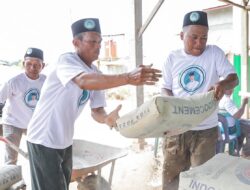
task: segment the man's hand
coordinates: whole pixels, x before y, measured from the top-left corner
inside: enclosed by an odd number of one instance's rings
[[[219,101],[224,95],[226,90],[234,89],[234,87],[238,85],[239,82],[238,77],[236,73],[231,73],[233,74],[229,74],[225,79],[220,81],[213,86],[209,91],[212,90],[214,90],[214,96],[215,100]]]
[[[105,119],[105,123],[109,126],[110,126],[111,130],[113,127],[116,127],[116,121],[119,117],[119,112],[121,109],[122,105],[118,105],[116,109],[109,113]]]
[[[214,90],[214,96],[215,100],[219,101],[220,100],[221,100],[225,93],[225,89],[226,90],[224,85],[223,84],[219,82],[220,83],[215,84],[214,86],[209,89],[209,91]]]
[[[132,71],[128,73],[128,84],[135,85],[145,85],[143,84],[150,85],[154,85],[155,83],[155,82],[159,81],[159,79],[162,75],[161,76],[161,71],[157,69],[152,68],[152,64],[148,66],[142,65],[141,65]]]
[[[248,103],[248,97],[244,97],[242,103],[243,105],[247,105]]]

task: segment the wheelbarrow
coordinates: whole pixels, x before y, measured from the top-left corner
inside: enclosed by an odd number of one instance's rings
[[[74,139],[73,146],[73,168],[72,172],[71,181],[78,181],[78,190],[93,189],[100,189],[105,190],[111,189],[112,179],[114,171],[115,161],[119,158],[123,157],[127,155],[127,150],[115,147],[100,144],[83,140]],[[108,182],[103,178],[101,176],[101,172],[102,168],[110,163],[111,165]]]
[[[88,141],[77,139],[73,139],[73,167],[72,171],[71,182],[78,182],[78,190],[90,190],[93,186],[95,190],[103,189],[101,190],[111,189],[112,179],[114,171],[115,161],[119,158],[123,157],[127,155],[127,150],[115,147],[100,144]],[[27,159],[28,159],[28,154],[5,138],[0,135],[0,140],[7,144]],[[111,168],[110,170],[108,182],[101,176],[101,172],[102,168],[111,163]],[[103,187],[106,186],[106,188]]]

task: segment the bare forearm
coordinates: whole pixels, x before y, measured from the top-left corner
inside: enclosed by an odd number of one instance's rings
[[[225,90],[229,90],[232,89],[237,86],[239,82],[238,79],[237,74],[229,74],[225,79],[220,81],[220,83],[224,86]]]
[[[239,109],[238,112],[237,112],[232,116],[236,119],[240,119],[242,116],[244,112],[244,110],[243,109]]]
[[[109,75],[100,74],[96,73],[82,73],[73,80],[78,84],[78,85],[81,89],[96,90],[108,89],[111,88],[128,84],[128,78],[127,74]]]
[[[82,73],[75,77],[73,80],[81,89],[98,90],[107,89],[125,85],[128,84],[139,86],[140,85],[154,85],[159,79],[162,75],[160,70],[152,68],[151,66],[146,66],[142,65],[127,73],[112,75],[107,75],[99,73]]]
[[[246,105],[247,104],[242,104],[242,105],[239,109],[233,116],[234,118],[239,119],[241,118],[244,113]]]
[[[104,108],[95,108],[91,109],[91,115],[94,120],[100,123],[105,123],[105,119],[107,116],[107,114]]]
[[[237,86],[239,81],[238,80],[237,74],[233,73],[231,74],[229,74],[225,79],[220,81],[213,86],[210,90],[214,90],[214,97],[218,102],[224,95],[226,90],[228,90],[232,89],[236,86]]]

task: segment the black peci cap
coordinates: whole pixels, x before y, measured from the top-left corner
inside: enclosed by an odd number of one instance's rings
[[[100,25],[99,23],[99,19],[95,18],[87,18],[79,20],[75,22],[71,25],[71,26],[73,37],[74,37],[78,34],[84,32],[92,32],[90,31],[101,33]]]
[[[187,13],[184,17],[183,23],[183,27],[190,25],[200,25],[209,27],[208,26],[207,13],[202,11],[194,11]]]
[[[25,54],[24,57],[24,58],[28,57],[32,57],[40,59],[43,61],[43,51],[41,49],[30,47],[32,48],[29,48],[27,49]]]

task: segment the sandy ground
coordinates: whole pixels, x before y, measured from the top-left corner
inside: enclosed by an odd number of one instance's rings
[[[146,139],[146,144],[142,151],[139,147],[138,139],[129,139],[122,136],[116,130],[111,130],[105,125],[99,124],[93,121],[90,115],[89,109],[85,107],[85,110],[76,122],[75,133],[74,139],[82,139],[119,148],[125,149],[129,152],[126,156],[116,160],[115,165],[112,182],[112,190],[136,190],[140,189],[147,190],[161,190],[161,168],[162,158],[161,149],[159,146],[157,155],[155,158],[154,151],[155,139]],[[30,190],[30,184],[29,161],[20,155],[19,156],[18,164],[22,166],[22,171],[23,177],[27,185],[27,190]],[[113,110],[120,102],[123,106],[121,111],[121,115],[133,109],[131,100],[122,101],[116,100],[109,100],[107,110]],[[102,176],[108,180],[111,168],[111,163],[102,168]],[[0,151],[2,152],[0,156],[0,165],[3,165],[4,147],[2,141],[0,144]],[[24,136],[20,146],[22,150],[27,151],[26,144]],[[77,184],[75,181],[70,184],[70,190],[77,190]]]

